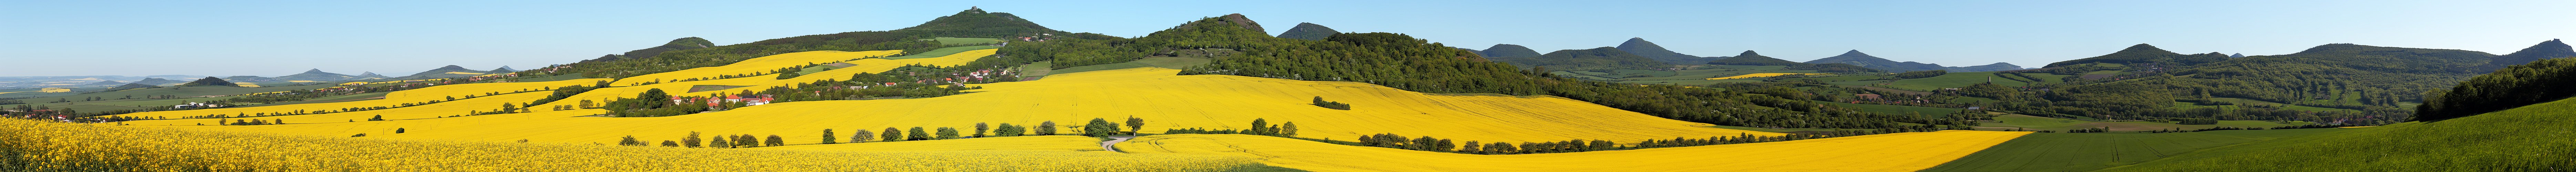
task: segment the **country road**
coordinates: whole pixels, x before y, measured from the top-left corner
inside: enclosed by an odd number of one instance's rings
[[[1115,152],[1119,152],[1124,153],[1116,149],[1113,145],[1117,143],[1122,142],[1134,138],[1133,136],[1116,136],[1114,137],[1108,137],[1112,139],[1112,140],[1102,142],[1101,145],[1104,149]]]

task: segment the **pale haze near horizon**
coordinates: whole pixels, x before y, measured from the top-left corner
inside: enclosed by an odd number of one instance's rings
[[[1124,37],[1140,36],[1198,18],[1242,12],[1276,35],[1301,22],[1317,23],[1344,32],[1393,32],[1464,48],[1483,49],[1495,44],[1520,44],[1542,52],[1615,46],[1632,37],[1643,38],[1675,51],[1696,56],[1733,56],[1748,49],[1786,60],[1805,61],[1857,50],[1885,59],[1963,66],[2007,62],[2026,67],[2105,54],[2142,42],[2184,54],[2213,52],[2273,55],[2293,53],[2316,45],[2339,43],[2416,48],[2457,49],[2504,54],[2554,38],[2576,38],[2564,9],[2576,1],[2179,1],[2093,2],[2029,1],[1951,2],[1572,1],[1336,1],[1236,2],[1188,1],[1089,3],[1030,1],[853,2],[849,1],[658,1],[534,2],[505,1],[379,2],[309,1],[212,2],[0,1],[0,51],[1,76],[145,75],[278,76],[314,69],[352,75],[368,71],[397,77],[452,64],[481,71],[505,66],[524,70],[650,47],[680,37],[702,37],[722,45],[804,35],[900,29],[975,6],[991,12],[1009,12],[1056,30],[1099,33]]]

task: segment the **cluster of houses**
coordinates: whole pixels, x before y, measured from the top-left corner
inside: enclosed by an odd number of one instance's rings
[[[709,107],[721,107],[722,104],[740,102],[748,106],[764,105],[772,102],[775,98],[768,95],[762,95],[750,98],[746,98],[740,95],[727,95],[719,99],[715,99],[704,97],[674,97],[671,102],[676,103],[702,102]]]
[[[210,108],[219,107],[222,105],[214,104],[209,104],[197,102],[191,102],[177,105],[173,105],[172,109],[184,109],[205,108]]]

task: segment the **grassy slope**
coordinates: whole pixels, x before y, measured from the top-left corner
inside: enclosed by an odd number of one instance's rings
[[[1942,88],[1957,88],[1975,84],[1988,82],[1989,78],[1993,78],[1991,82],[1997,84],[2011,86],[2016,86],[2027,85],[2030,83],[2000,78],[1993,74],[1997,72],[1955,72],[1928,78],[1906,79],[1890,82],[1884,85],[1874,85],[1880,87],[1917,91],[1930,91]]]
[[[896,59],[904,59],[927,58],[943,57],[968,51],[990,49],[997,49],[1002,47],[990,46],[961,46],[959,47],[951,47],[935,49],[918,54],[893,57],[884,57],[883,59],[895,60]]]
[[[247,126],[157,126],[135,125],[131,127],[157,127],[282,133],[299,135],[346,136],[359,131],[389,131],[394,128],[408,128],[413,133],[381,136],[385,138],[506,141],[522,139],[560,143],[614,143],[618,137],[630,135],[642,138],[675,138],[692,131],[728,134],[780,135],[789,140],[817,140],[822,129],[882,129],[888,127],[969,127],[978,122],[1028,125],[1051,120],[1062,126],[1078,125],[1091,118],[1121,119],[1132,115],[1146,120],[1145,134],[1176,128],[1242,129],[1254,118],[1264,118],[1274,124],[1296,122],[1301,136],[1349,141],[1360,134],[1387,133],[1471,140],[1525,142],[1589,139],[1634,140],[1694,137],[1782,134],[1702,127],[1711,125],[1666,119],[1568,99],[1547,97],[1432,95],[1361,83],[1306,81],[1221,75],[1172,76],[1179,70],[1152,68],[1131,69],[1064,74],[1042,80],[974,85],[986,87],[970,94],[914,99],[786,102],[711,113],[663,117],[620,118],[576,117],[595,113],[599,110],[562,111],[407,120]],[[1353,110],[1332,110],[1306,104],[1314,96],[1352,104]]]
[[[1507,155],[1484,155],[1431,152],[1374,147],[1349,146],[1265,136],[1190,134],[1144,136],[1116,146],[1121,150],[1136,154],[1213,154],[1258,157],[1267,165],[1318,171],[1903,171],[1925,169],[1963,156],[2022,135],[2028,132],[1944,131],[1888,134],[1778,142],[1629,150]]]
[[[2030,172],[2067,171],[2088,171],[2158,159],[2197,150],[2262,140],[2303,135],[2353,130],[2329,128],[2325,129],[2235,130],[2177,133],[2144,133],[2126,132],[2104,133],[2036,133],[2017,138],[1957,160],[1923,171],[1936,172],[1965,171],[2007,171]]]
[[[2218,124],[2208,125],[2188,125],[2137,121],[2123,122],[2096,122],[2033,116],[2017,114],[2002,115],[1994,118],[2002,123],[1986,122],[1977,127],[1982,130],[2001,130],[2019,128],[2029,130],[2067,130],[2106,127],[2111,127],[2111,131],[2140,131],[2169,129],[2196,130],[2223,126],[2230,127],[2272,127],[2311,124],[2306,122],[2293,122],[2289,124],[2283,124],[2267,121],[2234,120],[2222,121]]]
[[[1147,67],[1157,67],[1175,69],[1180,69],[1207,64],[1211,61],[1205,58],[1175,57],[1155,57],[1153,58],[1147,58],[1129,62],[1108,64],[1082,66],[1072,67],[1061,69],[1055,69],[1048,72],[1050,74],[1057,74],[1107,70]]]
[[[2576,114],[2576,98],[2526,106],[2498,112],[2434,122],[2413,122],[2366,128],[2356,128],[2352,131],[2284,138],[2254,142],[2178,155],[2164,159],[2110,169],[2106,171],[2564,171],[2576,168],[2576,138],[2576,122],[2576,118],[2570,118],[2569,114]]]
[[[1001,42],[1001,39],[993,38],[968,38],[946,37],[936,37],[938,38],[926,39],[924,40],[935,40],[947,45],[983,45]]]

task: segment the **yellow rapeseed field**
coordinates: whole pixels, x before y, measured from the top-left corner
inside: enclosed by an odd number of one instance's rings
[[[384,99],[341,102],[226,108],[190,110],[143,112],[100,117],[134,117],[175,119],[189,116],[220,115],[256,115],[262,113],[289,113],[299,110],[310,112],[329,111],[339,111],[343,108],[388,107],[400,106],[406,103],[421,103],[433,101],[448,101],[448,98],[463,99],[491,94],[503,94],[522,91],[549,90],[566,86],[589,85],[609,79],[576,79],[560,81],[536,82],[485,83],[443,85],[387,93]],[[449,114],[465,114],[467,109],[455,109]],[[197,123],[193,121],[182,121],[168,124]],[[524,103],[536,99],[523,99],[515,101]],[[475,105],[498,107],[498,102],[486,105]],[[542,106],[537,110],[546,110]]]
[[[519,104],[546,97],[554,91],[537,91],[533,92],[519,93],[480,97],[425,105],[386,109],[317,114],[257,117],[207,119],[203,118],[194,119],[141,120],[120,122],[125,125],[222,125],[217,121],[244,120],[260,119],[273,121],[282,120],[291,124],[324,123],[362,121],[381,116],[382,119],[391,120],[434,118],[451,116],[466,115],[471,112],[489,112],[501,110],[503,104]]]
[[[1268,165],[1314,171],[1802,171],[1911,171],[1927,169],[2013,139],[2030,132],[1968,131],[1952,130],[1948,131],[1887,134],[1777,142],[1628,150],[1506,155],[1476,155],[1341,145],[1267,136],[1190,134],[1146,136],[1115,145],[1122,151],[1137,154],[1221,154],[1257,158]]]
[[[900,151],[944,151],[967,150],[1047,150],[1070,151],[1106,151],[1098,145],[1102,141],[1095,137],[1075,136],[1019,136],[1015,137],[996,137],[961,139],[913,141],[830,144],[799,145],[770,147],[744,148],[745,149],[819,151],[852,151],[875,152]],[[854,132],[849,130],[836,130],[836,134],[843,134],[845,142],[847,134]]]
[[[777,79],[770,75],[722,79],[663,83],[639,86],[629,86],[598,89],[566,98],[573,101],[560,101],[540,106],[545,107],[568,105],[577,105],[578,100],[590,100],[605,102],[619,98],[630,98],[649,89],[659,89],[676,96],[708,96],[715,93],[737,93],[743,90],[764,90],[772,87],[789,86],[800,83],[809,83],[826,80],[849,80],[853,74],[882,72],[909,65],[951,66],[960,65],[994,54],[998,49],[987,49],[970,51],[933,58],[900,59],[894,60],[872,58],[848,61],[852,66],[804,75],[788,79]],[[691,88],[698,85],[746,86],[730,89],[685,93]]]
[[[73,90],[69,88],[41,88],[38,92],[53,93],[66,92],[70,92]]]
[[[1712,78],[1708,78],[1704,80],[1715,80],[1734,79],[1753,78],[1768,77],[1788,75],[1828,75],[1830,74],[1814,73],[1756,73],[1752,74],[1748,74],[1732,76],[1724,77]]]
[[[1103,151],[1077,151],[1054,149],[997,149],[975,150],[935,149],[924,151],[882,150],[852,151],[779,149],[735,149],[616,146],[608,145],[471,141],[429,141],[380,139],[375,136],[360,137],[334,136],[327,137],[139,128],[120,128],[23,120],[0,120],[0,145],[0,152],[11,152],[9,164],[0,165],[0,171],[980,171],[1214,171],[1259,166],[1250,159],[1236,156],[1176,154],[1128,154]],[[983,138],[975,139],[845,144],[855,148],[874,144],[903,144],[925,142],[967,145],[1014,145],[1033,140],[1051,140],[1056,138],[1003,139]],[[1087,143],[1071,143],[1096,147],[1097,141]],[[404,135],[374,132],[370,135]]]
[[[615,86],[632,86],[648,82],[670,83],[678,80],[708,78],[715,78],[724,75],[741,75],[764,74],[782,68],[813,64],[823,64],[853,60],[857,59],[882,57],[900,54],[902,50],[885,50],[881,51],[848,52],[844,51],[811,51],[779,54],[749,59],[722,66],[702,67],[669,72],[649,74],[624,78],[613,84]]]
[[[1222,75],[1174,76],[1178,69],[1138,68],[1052,75],[1045,80],[983,84],[978,93],[915,99],[786,102],[719,112],[663,117],[574,117],[604,113],[595,109],[550,113],[506,114],[429,119],[339,123],[242,126],[166,126],[182,128],[266,132],[323,136],[344,136],[360,131],[388,131],[403,127],[419,134],[383,135],[390,138],[416,138],[440,140],[531,140],[535,142],[580,143],[615,143],[620,136],[632,135],[642,138],[676,138],[692,131],[714,134],[782,135],[793,144],[809,144],[819,141],[820,130],[881,129],[888,127],[970,127],[977,122],[1032,125],[1051,120],[1066,128],[1097,117],[1119,122],[1129,115],[1146,119],[1145,134],[1176,128],[1244,129],[1254,118],[1264,118],[1274,124],[1297,122],[1301,137],[1350,140],[1361,134],[1389,133],[1480,141],[1559,141],[1577,139],[1604,139],[1628,141],[1682,137],[1699,138],[1745,134],[1775,136],[1783,134],[1706,127],[1713,125],[1666,119],[1565,98],[1463,95],[1434,95],[1354,82],[1323,82]],[[1334,110],[1308,105],[1314,96],[1351,104],[1354,110]]]

